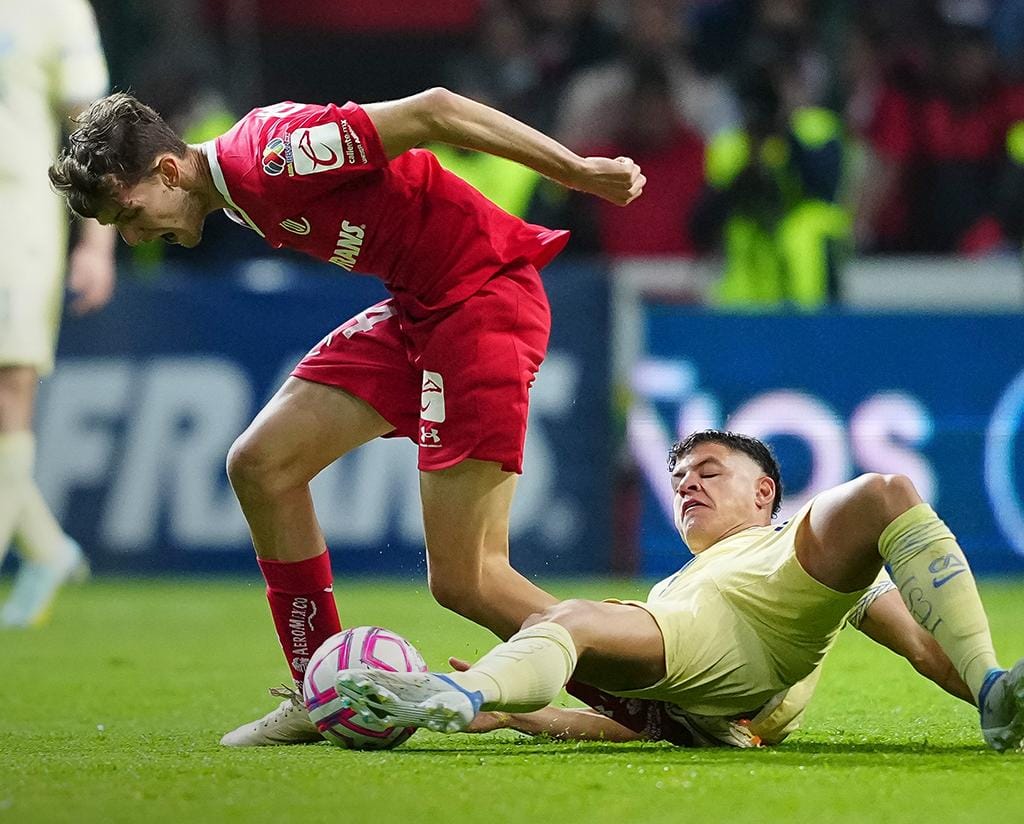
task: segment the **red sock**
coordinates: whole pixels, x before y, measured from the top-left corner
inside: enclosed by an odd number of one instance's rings
[[[285,562],[266,559],[257,559],[267,585],[267,596],[278,636],[294,680],[298,683],[302,682],[304,672],[311,656],[321,643],[342,629],[332,591],[332,577],[329,554],[326,550],[320,556],[297,562]]]

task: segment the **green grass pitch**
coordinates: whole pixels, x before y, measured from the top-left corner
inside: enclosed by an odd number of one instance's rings
[[[385,822],[697,822],[754,821],[875,822],[1020,821],[1024,805],[1024,754],[1001,755],[984,750],[974,711],[916,676],[907,664],[848,629],[830,658],[804,728],[781,747],[756,751],[676,749],[664,744],[581,744],[530,739],[514,734],[444,736],[422,732],[391,752],[346,752],[328,745],[240,750],[219,748],[220,734],[274,706],[264,690],[286,677],[259,581],[105,579],[63,593],[49,625],[37,631],[0,633],[0,822]],[[435,605],[423,585],[342,581],[336,594],[345,624],[381,624],[408,636],[435,667],[451,654],[472,658],[490,646],[490,635]],[[1024,653],[1024,582],[984,583],[982,592],[1004,663]],[[558,596],[635,596],[644,590],[634,582],[559,582],[550,587]]]

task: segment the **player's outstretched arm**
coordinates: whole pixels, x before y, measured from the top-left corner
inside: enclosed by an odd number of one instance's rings
[[[442,88],[432,88],[416,95],[393,101],[369,104],[363,107],[377,129],[388,157],[393,158],[424,142],[440,142],[497,155],[520,163],[568,187],[590,193],[620,205],[626,205],[640,194],[646,181],[638,166],[630,158],[581,157],[548,136],[497,110]]]
[[[867,609],[857,628],[873,640],[903,657],[921,674],[952,695],[974,705],[974,700],[969,688],[957,672],[952,662],[933,637],[916,622],[903,602],[897,590],[892,589],[875,598]]]
[[[558,740],[577,740],[619,742],[646,740],[645,736],[627,728],[609,718],[591,710],[549,707],[529,713],[480,712],[466,732],[489,732],[499,729],[513,729],[532,736],[545,735]]]

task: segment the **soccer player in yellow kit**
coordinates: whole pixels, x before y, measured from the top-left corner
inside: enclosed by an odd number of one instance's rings
[[[338,674],[337,687],[365,721],[425,727],[440,731],[466,730],[481,711],[528,712],[548,706],[571,676],[616,696],[660,701],[705,718],[754,719],[792,689],[805,690],[846,618],[875,583],[885,563],[909,613],[946,653],[979,709],[984,740],[999,752],[1024,746],[1024,658],[1009,671],[998,667],[986,618],[968,564],[954,537],[905,476],[868,474],[819,494],[785,524],[771,525],[782,493],[777,462],[763,443],[747,436],[710,430],[693,434],[673,448],[670,460],[676,525],[695,557],[674,575],[656,585],[645,602],[564,601],[527,620],[522,630],[465,671],[442,674],[345,670]]]
[[[86,0],[40,0],[30,3],[0,0],[0,129],[8,138],[8,148],[0,157],[0,198],[6,217],[0,224],[0,247],[5,251],[0,266],[0,563],[12,542],[23,558],[12,593],[0,612],[0,626],[19,627],[39,623],[61,582],[87,567],[78,545],[63,532],[44,501],[34,481],[35,444],[31,425],[38,379],[52,370],[55,344],[63,299],[67,219],[61,200],[49,188],[46,171],[58,147],[63,122],[108,89],[107,71],[91,7]],[[73,310],[82,313],[102,307],[112,294],[114,275],[114,232],[92,222],[83,225],[69,261],[68,285],[74,294]]]

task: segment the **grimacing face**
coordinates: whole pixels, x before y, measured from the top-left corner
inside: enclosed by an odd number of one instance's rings
[[[692,553],[697,554],[722,539],[749,527],[770,524],[775,484],[751,457],[722,444],[709,442],[700,444],[678,461],[671,474],[675,526]]]
[[[181,159],[169,155],[162,157],[152,173],[134,186],[120,188],[113,201],[100,212],[96,219],[102,224],[115,226],[125,242],[134,247],[139,243],[157,239],[191,248],[201,241],[206,213],[195,193],[181,185]]]

